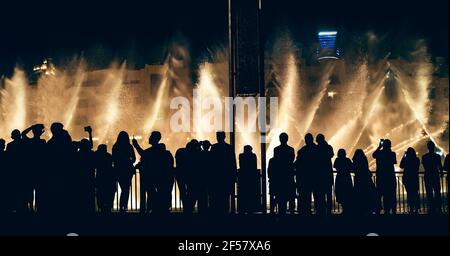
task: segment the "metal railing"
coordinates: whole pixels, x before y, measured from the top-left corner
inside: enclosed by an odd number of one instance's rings
[[[402,182],[403,172],[396,172],[397,192],[396,190],[397,204],[397,213],[408,213],[409,210],[407,200],[407,195],[405,187]],[[140,211],[140,193],[140,176],[138,170],[132,180],[132,185],[130,191],[128,207],[129,211]],[[427,201],[425,185],[424,173],[419,173],[419,196],[420,202],[419,213],[423,214],[427,214]],[[440,177],[442,208],[442,212],[448,215],[448,190],[447,173],[445,173]],[[172,212],[179,212],[183,210],[183,206],[180,197],[180,193],[176,182],[175,180],[172,192]],[[333,202],[332,211],[334,214],[338,214],[342,212],[342,207],[338,202],[337,203],[333,187]],[[236,183],[235,192],[231,203],[232,207],[231,211],[234,212],[238,211],[235,206],[238,205],[238,187]],[[114,210],[118,210],[119,208],[120,186],[117,185],[117,189],[114,201]],[[263,202],[263,197],[260,192],[260,200],[262,204],[266,203],[268,209],[269,207],[269,202]],[[262,186],[263,186],[260,174],[260,191],[263,191]],[[374,174],[372,180],[376,183],[376,177]],[[298,203],[298,198],[295,199],[296,203]],[[334,173],[334,174],[336,178],[336,173]]]

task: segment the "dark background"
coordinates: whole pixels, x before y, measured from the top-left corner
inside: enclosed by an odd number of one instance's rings
[[[141,1],[54,1],[3,1],[0,7],[0,74],[10,75],[15,65],[28,69],[46,57],[52,57],[57,65],[62,64],[76,55],[87,57],[90,67],[104,67],[109,65],[112,60],[128,60],[128,65],[139,67],[146,63],[159,63],[163,61],[168,45],[175,38],[185,38],[194,59],[205,58],[211,48],[227,45],[227,0]],[[323,28],[345,29],[350,34],[361,34],[371,31],[384,36],[386,50],[401,55],[407,48],[404,42],[413,39],[425,38],[432,56],[443,56],[448,62],[448,0],[406,1],[383,0],[371,1],[333,1],[327,0],[311,1],[263,0],[266,37],[269,44],[280,27],[288,28],[296,41],[306,45],[311,44],[316,38],[317,30]]]

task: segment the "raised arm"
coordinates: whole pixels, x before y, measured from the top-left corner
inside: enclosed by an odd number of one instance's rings
[[[136,157],[135,153],[132,146],[131,148],[130,146],[131,151],[130,149],[131,153],[130,151],[131,157],[132,164],[133,163],[137,162],[136,161]]]
[[[24,130],[21,134],[23,139],[30,139],[27,135],[33,128],[34,125],[33,125],[29,127]]]
[[[86,128],[85,126],[85,131],[88,132],[89,140],[89,145],[91,146],[89,146],[92,151],[93,147],[93,143],[92,130],[91,126],[87,126]]]
[[[132,139],[132,144],[140,156],[142,157],[142,155],[144,151],[135,138]]]

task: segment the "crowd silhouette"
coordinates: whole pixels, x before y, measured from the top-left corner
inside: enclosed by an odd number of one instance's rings
[[[53,123],[50,128],[51,138],[46,142],[42,137],[46,128],[41,124],[36,124],[22,131],[12,130],[10,143],[0,138],[0,214],[35,212],[45,214],[91,214],[97,211],[104,214],[111,213],[114,208],[114,199],[119,187],[118,211],[127,213],[133,176],[139,171],[140,213],[166,214],[171,211],[173,186],[177,185],[184,214],[194,213],[227,214],[231,212],[233,197],[237,190],[237,212],[245,215],[262,211],[260,171],[257,166],[258,159],[251,146],[244,146],[243,153],[239,154],[237,164],[234,148],[226,142],[226,132],[216,132],[217,142],[190,140],[185,147],[177,149],[174,157],[161,141],[162,135],[157,131],[152,132],[148,141],[150,147],[144,148],[125,131],[119,133],[110,154],[106,144],[100,144],[94,152],[93,131],[90,126],[85,127],[86,138],[75,142],[61,123]],[[280,145],[274,148],[273,156],[269,161],[267,173],[269,188],[269,212],[278,214],[295,213],[303,215],[330,215],[333,211],[333,196],[342,207],[342,214],[364,215],[397,213],[397,179],[395,169],[397,162],[396,153],[391,150],[391,140],[382,139],[372,156],[376,161],[375,178],[369,167],[369,162],[363,150],[357,149],[351,159],[344,149],[338,149],[336,157],[332,146],[327,143],[324,135],[318,134],[315,139],[312,134],[305,134],[304,145],[296,152],[288,143],[288,134],[282,132],[279,136]],[[401,159],[399,168],[403,169],[402,182],[406,190],[409,213],[418,215],[420,207],[419,168],[423,165],[428,213],[442,213],[441,180],[443,172],[449,170],[449,155],[445,156],[444,165],[433,141],[429,141],[427,145],[429,152],[419,158],[414,148],[408,148]]]

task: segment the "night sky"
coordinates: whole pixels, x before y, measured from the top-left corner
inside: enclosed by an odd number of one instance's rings
[[[185,37],[194,59],[204,58],[208,48],[227,44],[227,0],[141,1],[92,1],[40,1],[13,3],[4,1],[0,9],[0,74],[10,74],[16,64],[24,68],[29,68],[46,57],[52,57],[58,66],[76,55],[83,54],[89,61],[91,66],[105,67],[113,60],[129,59],[129,64],[138,67],[146,63],[157,63],[163,60],[167,45],[175,38]],[[383,0],[379,1],[343,1],[318,0],[311,1],[264,0],[265,9],[264,18],[266,37],[269,42],[280,27],[288,27],[295,40],[307,44],[315,40],[317,29],[331,27],[345,30],[356,34],[370,31],[387,36],[388,47],[390,51],[403,51],[402,41],[421,38],[426,39],[434,56],[444,56],[448,61],[448,0],[406,1]]]

